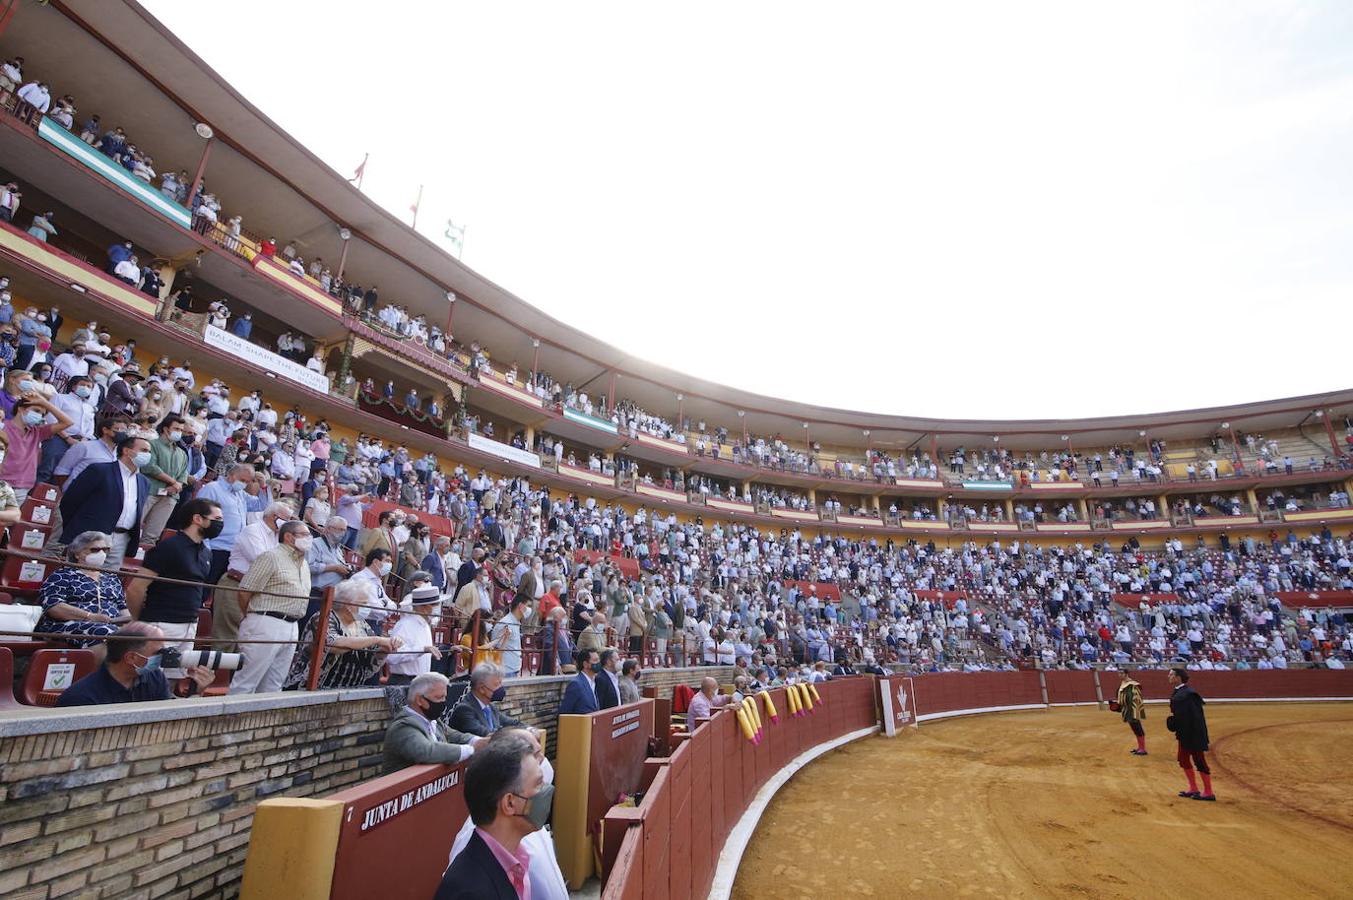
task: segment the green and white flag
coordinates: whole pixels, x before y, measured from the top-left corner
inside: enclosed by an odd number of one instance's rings
[[[446,229],[444,233],[446,238],[452,243],[455,248],[458,260],[463,250],[466,228],[465,226],[457,226],[453,220],[448,219]]]

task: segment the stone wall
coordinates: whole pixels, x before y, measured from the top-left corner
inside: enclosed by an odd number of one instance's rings
[[[381,742],[392,708],[403,700],[397,691],[363,689],[161,702],[67,710],[31,710],[0,716],[0,895],[10,900],[44,900],[61,896],[136,898],[232,897],[237,893],[256,802],[271,796],[322,796],[380,774]],[[549,733],[547,751],[553,756],[557,708],[570,676],[520,678],[509,682],[508,711]],[[642,684],[668,697],[676,683],[696,685],[706,673],[728,682],[732,669],[726,668],[645,670]]]

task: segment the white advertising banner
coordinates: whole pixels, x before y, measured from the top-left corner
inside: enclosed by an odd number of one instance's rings
[[[323,393],[329,393],[329,378],[322,373],[314,371],[237,336],[225,330],[208,325],[203,334],[205,343],[302,385]]]
[[[895,736],[899,728],[917,724],[914,708],[914,683],[912,677],[898,676],[877,678],[884,734],[889,737]]]
[[[475,433],[469,433],[467,443],[473,449],[481,451],[502,459],[535,468],[540,468],[540,460],[537,454],[505,444]]]

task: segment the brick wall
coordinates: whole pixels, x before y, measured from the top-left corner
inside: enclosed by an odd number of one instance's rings
[[[393,701],[376,689],[137,704],[70,710],[33,710],[0,717],[0,895],[8,900],[40,900],[57,897],[178,898],[233,897],[238,891],[255,803],[269,796],[322,796],[380,774],[381,744]],[[549,733],[548,753],[553,756],[557,707],[570,676],[515,679],[509,683],[508,711]],[[706,673],[729,682],[731,667],[645,671],[643,683],[667,697],[676,683],[696,685]]]
[[[268,796],[319,796],[377,774],[388,706],[377,690],[139,704],[74,711],[38,711],[0,720],[0,895],[13,900],[66,896],[136,898],[228,897],[237,894],[255,803]]]

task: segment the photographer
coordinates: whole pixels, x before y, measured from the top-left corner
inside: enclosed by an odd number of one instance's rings
[[[143,622],[132,622],[118,630],[107,643],[107,653],[103,665],[94,672],[76,682],[61,695],[56,704],[60,707],[165,700],[171,699],[172,695],[158,655],[164,645],[164,633],[157,626]],[[211,684],[215,675],[211,669],[199,666],[186,668],[186,672],[200,690]]]

